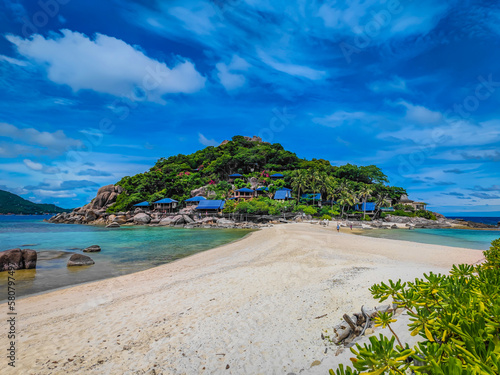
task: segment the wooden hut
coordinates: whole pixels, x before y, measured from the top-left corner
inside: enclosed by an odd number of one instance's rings
[[[208,213],[218,213],[222,212],[223,208],[224,208],[225,202],[224,200],[201,200],[196,208],[197,211]]]
[[[246,188],[242,188],[237,190],[236,190],[233,198],[236,199],[249,199],[253,198],[258,194],[252,189]]]
[[[206,198],[202,196],[197,196],[190,198],[186,200],[185,199],[186,206],[197,206],[201,201],[206,200]]]
[[[153,203],[154,207],[155,210],[163,212],[171,212],[176,209],[178,201],[175,200],[170,198],[164,198],[164,199],[157,201]]]

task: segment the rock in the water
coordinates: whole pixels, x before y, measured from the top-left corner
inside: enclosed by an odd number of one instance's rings
[[[107,225],[106,224],[106,228],[120,228],[120,224],[116,222],[113,222]]]
[[[96,245],[93,245],[88,247],[84,249],[83,248],[83,252],[100,252],[101,250],[100,246]]]
[[[139,213],[133,217],[133,220],[135,224],[143,225],[145,224],[149,224],[151,220],[151,217],[148,215],[144,213]]]
[[[96,263],[89,257],[85,255],[81,254],[73,254],[68,261],[67,266],[81,266],[92,265]]]
[[[17,249],[13,249],[0,252],[0,271],[7,271],[10,269],[16,270],[21,269],[32,269],[36,268],[37,254],[35,250],[27,249]]]

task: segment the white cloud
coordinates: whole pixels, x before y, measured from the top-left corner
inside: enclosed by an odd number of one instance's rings
[[[38,171],[44,174],[56,174],[61,173],[61,170],[57,167],[45,165],[37,162],[35,162],[29,159],[24,159],[23,162],[29,169],[36,171]]]
[[[245,85],[246,79],[244,75],[235,72],[243,72],[249,69],[250,65],[247,61],[236,55],[234,55],[230,63],[226,64],[222,62],[216,64],[217,74],[221,84],[224,86],[227,91],[231,91],[239,88]]]
[[[179,93],[191,94],[204,88],[205,80],[191,62],[180,59],[170,68],[164,63],[153,59],[145,55],[138,47],[132,46],[119,39],[96,33],[94,40],[83,34],[65,29],[61,31],[62,35],[51,34],[46,40],[42,35],[34,35],[29,40],[8,34],[7,39],[16,46],[19,54],[38,63],[47,69],[48,78],[55,83],[70,86],[75,92],[86,89],[118,96],[131,96],[135,99],[144,99],[157,102],[162,102],[161,95]]]
[[[6,62],[13,65],[22,66],[26,66],[29,64],[25,61],[19,60],[14,58],[3,55],[0,55],[0,62]]]
[[[198,134],[198,139],[201,144],[205,146],[218,146],[219,143],[213,139],[209,139],[204,136],[203,134],[199,133]]]
[[[61,154],[69,147],[81,146],[81,141],[67,137],[62,130],[52,132],[39,131],[33,128],[19,128],[13,125],[5,123],[0,123],[0,138],[4,137],[12,140],[16,143],[8,142],[0,143],[0,155],[7,157],[15,157],[20,155],[31,154],[39,155],[42,154],[52,155]]]
[[[331,127],[338,127],[344,125],[350,125],[354,121],[368,118],[370,116],[363,112],[348,112],[340,110],[335,112],[330,115],[322,117],[315,117],[311,120],[315,123],[326,126]]]
[[[276,70],[293,76],[305,78],[312,80],[319,80],[323,79],[327,77],[327,72],[314,69],[307,66],[293,64],[284,62],[280,62],[276,60],[264,52],[262,51],[258,51],[258,55],[262,62]]]
[[[399,77],[395,75],[391,80],[381,81],[377,81],[373,82],[368,86],[370,90],[376,93],[385,92],[408,92],[406,81]]]
[[[492,144],[496,143],[500,141],[500,127],[497,121],[484,122],[476,125],[466,121],[457,121],[431,127],[423,127],[409,126],[401,129],[395,132],[388,132],[380,133],[378,137],[382,139],[404,140],[433,149],[439,147],[454,147],[477,146]],[[449,160],[458,160],[464,158],[449,158],[454,154],[463,154],[464,150],[454,150],[449,155],[441,154],[439,156]],[[489,155],[491,159],[495,155]],[[481,159],[478,154],[477,159]],[[474,156],[469,158],[473,160]]]
[[[401,101],[396,103],[403,106],[407,108],[406,115],[406,119],[410,121],[417,122],[421,124],[434,124],[439,122],[443,120],[443,115],[439,112],[433,111],[423,106],[418,105],[414,105],[405,101]]]

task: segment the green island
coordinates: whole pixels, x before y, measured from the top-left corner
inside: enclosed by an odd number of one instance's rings
[[[23,198],[17,195],[4,190],[0,190],[0,214],[15,214],[19,215],[22,214],[26,215],[41,214],[47,213],[48,214],[52,214],[65,212],[69,212],[70,210],[59,207],[53,204],[42,204],[34,203]]]
[[[129,177],[124,177],[116,184],[124,189],[118,196],[115,203],[106,210],[110,213],[130,210],[134,205],[144,201],[152,203],[168,197],[181,203],[193,196],[192,192],[202,188],[201,192],[211,199],[224,200],[230,199],[238,189],[255,189],[254,199],[227,200],[223,212],[228,213],[234,212],[278,215],[283,212],[298,211],[324,218],[356,213],[355,206],[358,202],[375,202],[378,209],[398,201],[406,192],[404,188],[385,185],[389,182],[386,175],[375,165],[359,166],[348,164],[341,166],[333,166],[329,161],[322,159],[305,160],[300,158],[294,153],[286,150],[278,143],[271,144],[254,137],[234,136],[231,141],[226,141],[217,147],[208,147],[189,155],[178,155],[160,159],[148,172]],[[421,210],[416,212],[412,206],[404,206],[393,212],[413,216],[432,217]],[[291,188],[294,192],[283,199],[274,199],[275,193],[284,188]]]

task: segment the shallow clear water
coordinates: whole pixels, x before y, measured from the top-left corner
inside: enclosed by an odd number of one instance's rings
[[[250,230],[228,229],[192,229],[161,227],[131,226],[117,229],[71,224],[52,224],[41,221],[51,216],[0,216],[0,251],[15,248],[29,248],[40,252],[36,270],[17,270],[15,276],[17,281],[16,292],[18,297],[76,284],[132,273],[170,262],[183,257],[237,240],[248,234]],[[67,259],[74,253],[82,253],[81,249],[95,244],[100,246],[103,251],[96,253],[85,253],[95,261],[95,265],[82,267],[66,267]],[[0,272],[0,300],[5,300],[7,272]]]
[[[395,239],[423,243],[433,244],[482,250],[487,250],[493,240],[500,238],[500,230],[479,230],[445,229],[414,229],[410,230],[404,229],[375,229],[373,230],[364,230],[362,235],[373,237]]]

